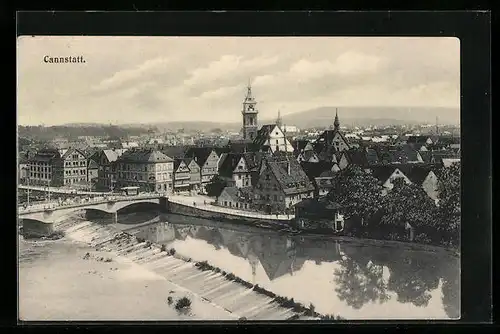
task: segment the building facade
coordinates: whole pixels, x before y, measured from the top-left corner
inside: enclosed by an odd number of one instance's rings
[[[257,208],[267,212],[292,212],[294,205],[305,198],[312,198],[314,195],[314,187],[300,165],[295,159],[281,160],[281,161],[271,158],[266,158],[262,164],[262,168],[258,179],[254,188],[254,201]]]
[[[61,154],[57,149],[53,148],[39,149],[36,154],[29,159],[28,160],[26,165],[27,171],[27,181],[30,185],[34,185],[55,186],[54,181],[55,178],[54,173],[54,169],[57,164],[57,161],[61,159]]]
[[[116,182],[116,168],[115,163],[118,158],[127,150],[125,149],[108,149],[104,150],[101,150],[91,157],[98,163],[98,174],[96,188],[100,190],[112,191],[114,186]]]
[[[219,156],[216,152],[214,148],[208,147],[192,147],[186,151],[186,158],[192,158],[200,167],[200,177],[202,186],[210,182],[214,176],[218,174],[218,168]]]
[[[174,191],[178,192],[182,191],[186,191],[191,189],[191,181],[190,183],[191,172],[189,168],[183,159],[178,158],[174,160],[173,187]]]
[[[74,186],[76,185],[84,187],[87,185],[87,168],[88,160],[85,154],[80,150],[74,148],[70,148],[62,154],[61,158],[54,161],[54,186]]]
[[[194,159],[190,158],[184,158],[184,161],[190,171],[190,180],[189,178],[190,185],[190,189],[196,191],[200,190],[201,184],[201,170],[199,166],[195,161]]]
[[[120,156],[116,161],[116,187],[121,188],[129,186],[135,186],[139,187],[140,191],[147,192],[171,192],[173,188],[173,180],[174,160],[157,150],[151,149],[129,149]]]

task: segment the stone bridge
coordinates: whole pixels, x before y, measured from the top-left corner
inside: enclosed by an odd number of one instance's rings
[[[72,213],[78,211],[83,210],[87,211],[91,210],[95,211],[99,211],[115,215],[114,219],[116,220],[116,215],[118,211],[126,207],[142,203],[155,204],[160,206],[161,200],[158,196],[157,197],[141,198],[125,198],[115,199],[98,202],[83,203],[70,205],[63,205],[45,209],[33,210],[28,209],[26,210],[19,210],[18,216],[21,221],[29,220],[32,221],[37,221],[43,223],[52,224]]]

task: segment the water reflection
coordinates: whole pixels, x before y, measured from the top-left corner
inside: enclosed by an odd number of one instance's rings
[[[446,255],[371,246],[363,246],[310,237],[290,236],[243,226],[226,225],[218,222],[172,215],[158,217],[161,222],[135,228],[135,232],[147,239],[162,243],[197,261],[206,261],[251,282],[265,287],[278,294],[290,297],[307,304],[313,303],[319,312],[340,314],[349,318],[457,318],[459,314],[459,260]]]

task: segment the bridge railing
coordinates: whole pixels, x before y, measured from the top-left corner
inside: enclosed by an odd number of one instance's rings
[[[95,197],[83,198],[84,199],[78,198],[67,201],[54,201],[43,203],[38,203],[30,206],[20,205],[18,207],[18,214],[24,214],[38,212],[48,210],[55,210],[65,208],[79,207],[84,206],[101,204],[111,202],[129,201],[151,199],[157,199],[163,195],[159,193],[145,193],[141,194],[132,196],[120,195],[111,195]]]

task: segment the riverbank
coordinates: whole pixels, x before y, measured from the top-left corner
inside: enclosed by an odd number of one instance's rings
[[[19,319],[25,321],[126,321],[153,320],[157,321],[168,320],[236,320],[232,314],[205,301],[185,289],[170,282],[163,277],[138,265],[127,259],[102,250],[98,251],[88,245],[74,241],[70,236],[63,240],[51,241],[32,241],[20,240],[19,281]],[[177,311],[174,306],[168,304],[169,297],[175,302],[185,296],[192,301],[189,311]]]
[[[224,221],[231,224],[241,224],[262,229],[278,232],[287,233],[286,229],[290,227],[295,218],[293,215],[280,215],[277,220],[275,215],[255,214],[255,218],[247,212],[240,210],[225,208],[221,208],[210,204],[214,199],[206,196],[178,196],[169,197],[170,205],[170,213],[191,217],[203,218],[203,219]],[[411,250],[415,250],[433,252],[437,253],[442,252],[455,256],[460,256],[460,249],[414,242],[367,238],[351,237],[332,232],[332,234],[319,233],[312,231],[300,230],[299,236],[308,237],[312,236],[317,237],[319,236],[340,241],[346,241],[367,244],[384,247],[404,247]]]

